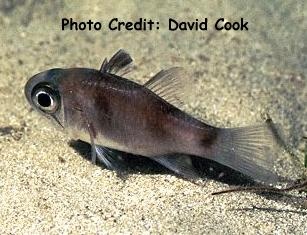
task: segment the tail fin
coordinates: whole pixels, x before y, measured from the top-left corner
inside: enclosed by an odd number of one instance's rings
[[[276,183],[279,177],[274,172],[274,163],[277,159],[276,145],[274,135],[269,125],[267,124],[253,126],[240,128],[232,128],[220,129],[217,137],[217,141],[212,150],[213,155],[211,159],[251,177],[256,180],[266,183]]]

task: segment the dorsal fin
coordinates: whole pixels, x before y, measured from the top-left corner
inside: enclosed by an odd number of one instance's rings
[[[162,98],[168,102],[176,106],[182,105],[190,93],[192,86],[191,87],[192,82],[188,82],[187,73],[180,67],[174,67],[166,70],[162,70],[145,83],[144,86],[149,89]]]
[[[100,69],[101,72],[105,72],[122,76],[130,71],[132,64],[133,61],[131,57],[125,50],[121,49],[115,53],[109,61],[108,62],[107,57],[103,62]]]

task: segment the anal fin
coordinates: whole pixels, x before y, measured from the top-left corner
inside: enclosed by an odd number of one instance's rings
[[[151,159],[159,163],[165,167],[179,175],[180,175],[186,178],[199,178],[199,176],[192,163],[191,157],[189,156],[182,155],[178,154],[173,154],[171,155],[165,155],[161,156],[151,157]]]

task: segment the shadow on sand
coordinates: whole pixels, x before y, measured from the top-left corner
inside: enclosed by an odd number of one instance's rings
[[[201,179],[213,179],[225,183],[232,185],[255,185],[254,181],[238,172],[234,171],[232,169],[210,160],[198,157],[192,157],[192,161],[195,168],[197,172]],[[122,172],[116,172],[121,176],[137,173],[146,174],[169,174],[179,176],[158,163],[148,158],[134,155],[118,151],[116,151],[122,158],[125,166]],[[79,153],[82,157],[91,162],[91,146],[87,143],[80,140],[72,140],[69,142],[69,146]],[[104,163],[97,162],[97,165],[105,168]]]
[[[230,187],[255,186],[262,186],[251,179],[252,178],[247,177],[240,173],[213,161],[206,159],[197,157],[193,157],[192,160],[195,168],[200,176],[202,180],[211,179],[230,185]],[[148,158],[134,155],[122,152],[119,152],[122,157],[125,167],[122,172],[117,172],[117,174],[122,180],[126,180],[130,174],[140,173],[143,174],[166,174],[175,175],[182,178],[156,162]],[[292,206],[297,209],[292,210],[286,209],[279,209],[267,207],[262,207],[254,206],[247,208],[233,209],[240,211],[256,211],[279,212],[296,213],[302,215],[307,215],[306,209],[301,207],[306,203],[306,198],[303,196],[297,196],[285,193],[259,192],[254,193],[270,200],[284,203]],[[91,161],[91,145],[80,140],[71,140],[68,144],[84,158],[89,161]],[[97,162],[98,166],[105,168],[104,163]]]

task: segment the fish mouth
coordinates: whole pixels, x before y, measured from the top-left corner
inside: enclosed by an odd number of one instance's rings
[[[35,77],[36,76],[32,77],[27,81],[27,82],[24,88],[24,93],[27,100],[29,104],[32,104],[31,94],[34,86],[33,83],[33,81]]]
[[[64,130],[65,128],[62,124],[57,118],[55,115],[51,115],[51,116],[56,123]]]

